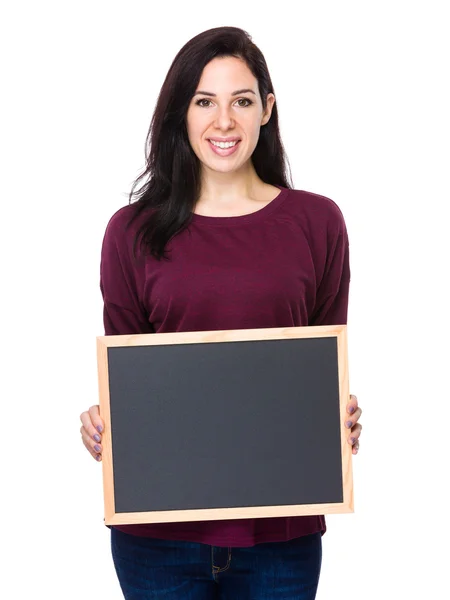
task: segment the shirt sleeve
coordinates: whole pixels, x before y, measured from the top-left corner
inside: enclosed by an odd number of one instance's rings
[[[340,224],[339,231],[330,244],[322,276],[316,292],[316,298],[315,305],[309,320],[309,325],[343,325],[347,324],[348,305],[350,281],[349,244],[347,232],[343,218]]]
[[[123,215],[120,210],[109,222],[104,236],[101,253],[100,274],[100,287],[104,303],[103,310],[103,318],[105,335],[116,335],[150,333],[154,332],[145,309],[139,289],[139,271],[137,259],[132,256],[132,245],[133,241],[131,231],[126,231],[123,221]]]

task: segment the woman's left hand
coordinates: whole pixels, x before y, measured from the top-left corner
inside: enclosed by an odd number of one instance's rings
[[[360,417],[362,413],[362,409],[358,407],[358,403],[356,395],[350,395],[350,400],[347,406],[347,416],[345,422],[345,427],[351,430],[348,437],[348,441],[352,446],[352,454],[355,455],[359,452],[359,439],[362,429],[362,425],[358,423]]]

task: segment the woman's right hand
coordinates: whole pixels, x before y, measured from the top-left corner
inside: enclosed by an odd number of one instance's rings
[[[99,414],[99,405],[95,405],[90,407],[88,411],[83,412],[80,416],[82,424],[80,430],[83,443],[92,456],[98,461],[101,461],[102,457],[101,433],[104,431],[104,424]]]

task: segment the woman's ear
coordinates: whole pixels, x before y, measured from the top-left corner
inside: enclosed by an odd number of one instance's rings
[[[265,125],[270,119],[274,103],[275,103],[275,96],[272,94],[268,94],[267,98],[266,107],[261,122],[261,126]]]

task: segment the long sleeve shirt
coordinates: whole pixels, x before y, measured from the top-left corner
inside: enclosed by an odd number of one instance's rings
[[[100,284],[104,302],[104,335],[151,333],[346,324],[350,276],[348,237],[343,215],[335,202],[319,194],[277,186],[281,190],[276,198],[256,212],[241,216],[213,217],[194,214],[189,227],[173,237],[167,246],[170,260],[159,260],[149,255],[138,254],[137,260],[133,259],[132,250],[136,230],[140,223],[139,218],[129,229],[125,228],[134,208],[133,204],[123,207],[114,214],[108,223],[102,246]],[[285,541],[308,534],[327,531],[324,515],[287,517],[114,526],[126,533],[150,537],[198,542],[217,546],[246,547],[265,542]]]

